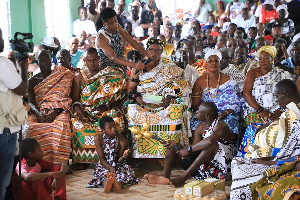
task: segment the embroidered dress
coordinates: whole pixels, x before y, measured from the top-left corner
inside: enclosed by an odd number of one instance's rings
[[[233,200],[241,199],[246,200],[252,200],[252,193],[250,188],[250,184],[254,183],[263,177],[263,172],[277,166],[273,165],[271,166],[265,165],[252,163],[250,158],[246,157],[235,157],[232,161],[231,165],[232,177],[232,181],[230,199]],[[276,158],[274,160],[282,159],[286,159],[300,154],[300,122],[297,118],[293,123],[290,134],[286,142],[280,151],[276,154]],[[277,199],[282,199],[281,197]]]
[[[107,39],[109,41],[108,44],[113,50],[117,57],[123,58],[124,60],[124,48],[122,40],[122,37],[118,31],[116,31],[113,33],[108,32],[104,27],[98,32],[104,35]],[[100,48],[96,50],[98,50],[98,53],[100,57],[101,62],[101,67],[105,68],[105,67],[109,66],[113,66],[118,67],[123,70],[124,75],[127,77],[128,76],[127,71],[127,67],[125,66],[119,65],[115,63],[105,55],[104,51]]]
[[[105,134],[103,134],[103,139],[104,143],[102,148],[103,148],[104,155],[106,160],[110,166],[115,167],[116,167],[116,157],[118,153],[119,149],[118,142],[118,136],[115,137],[111,139],[107,138]],[[135,175],[134,171],[130,168],[130,166],[125,163],[124,163],[117,169],[116,170],[115,177],[118,182],[122,182],[126,185],[130,185],[138,183],[139,181],[135,176]],[[87,188],[94,188],[102,186],[104,186],[102,182],[106,180],[106,175],[109,171],[110,170],[106,168],[99,162],[95,167],[93,173],[93,179],[88,183]]]
[[[234,112],[230,114],[222,121],[226,122],[232,132],[239,135],[240,131],[240,124],[242,109],[243,103],[244,105],[244,100],[241,95],[240,90],[235,81],[233,81],[231,77],[230,80],[219,86],[217,94],[215,98],[210,97],[209,93],[211,95],[216,93],[217,88],[205,88],[203,92],[202,91],[201,103],[204,102],[214,102],[218,109],[219,114],[220,113],[224,112],[226,109],[230,109]],[[196,114],[194,114],[192,119],[191,126],[192,130],[195,130],[196,128],[201,122],[197,119]]]
[[[201,165],[194,176],[195,179],[200,180],[201,180],[212,177],[220,179],[225,179],[228,174],[230,174],[230,164],[233,157],[234,151],[234,144],[226,144],[226,142],[220,142],[221,140],[218,143],[219,147],[218,151],[214,157],[212,161],[206,163]],[[212,124],[203,134],[203,139],[205,139],[211,136],[215,130],[216,127],[219,121],[216,119]]]
[[[263,76],[259,77],[255,79],[252,91],[252,95],[255,99],[259,105],[269,112],[272,113],[280,108],[278,104],[277,99],[274,93],[275,87],[278,82],[284,79],[292,79],[292,76],[287,72],[277,68],[278,67],[274,67],[270,72]],[[247,152],[249,147],[254,141],[253,137],[255,132],[257,128],[266,123],[261,118],[259,114],[257,114],[255,109],[250,106],[246,102],[244,109],[244,116],[247,127],[245,135],[243,141],[243,143],[240,149],[239,155],[244,156]]]
[[[126,137],[124,132],[125,128],[125,124],[124,120],[125,116],[123,112],[118,107],[110,108],[110,110],[100,113],[98,109],[100,105],[105,104],[123,99],[126,95],[127,84],[126,79],[122,72],[119,68],[108,66],[89,79],[86,76],[82,69],[81,73],[86,82],[81,87],[80,101],[82,105],[84,112],[87,117],[82,121],[77,118],[71,118],[73,138],[73,149],[72,153],[73,159],[73,163],[97,163],[99,160],[96,150],[94,139],[96,135],[102,133],[99,124],[100,121],[103,116],[109,116],[113,118],[117,126],[119,133]]]
[[[127,114],[129,126],[136,126],[141,127],[145,122],[150,124],[150,130],[153,134],[158,136],[163,139],[168,140],[170,139],[185,146],[189,145],[188,136],[191,136],[190,123],[191,114],[190,109],[190,100],[189,95],[191,92],[191,88],[190,83],[184,80],[184,71],[175,65],[172,61],[165,57],[160,60],[158,65],[150,71],[139,75],[139,79],[140,81],[137,87],[137,91],[143,95],[153,95],[166,97],[170,95],[176,97],[171,102],[167,108],[159,107],[153,104],[140,105],[136,104],[128,104],[128,110]],[[143,138],[138,140],[132,134],[133,146],[133,158],[164,158],[165,156],[166,150],[164,146],[156,140]]]
[[[70,155],[71,149],[71,141],[72,137],[70,125],[70,115],[71,103],[72,101],[70,97],[71,89],[72,84],[74,76],[73,72],[64,67],[60,66],[56,66],[50,75],[46,78],[40,83],[34,87],[35,98],[36,104],[40,111],[49,115],[54,109],[63,109],[63,111],[56,117],[52,123],[40,123],[37,117],[33,114],[29,114],[28,118],[29,132],[29,137],[34,138],[40,143],[41,147],[44,152],[44,159],[51,162],[63,164],[67,164]]]

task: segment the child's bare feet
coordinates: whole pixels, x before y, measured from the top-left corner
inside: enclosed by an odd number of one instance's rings
[[[105,188],[104,186],[104,191],[105,193],[109,193],[111,189],[113,184],[114,184],[115,180],[116,180],[115,177],[109,176],[106,181]]]
[[[121,191],[121,185],[120,184],[122,183],[120,183],[115,179],[113,186],[117,193],[120,193]]]
[[[145,179],[147,179],[150,184],[160,184],[165,185],[170,184],[170,179],[167,178],[161,175],[150,174],[146,174],[145,176],[144,174]]]

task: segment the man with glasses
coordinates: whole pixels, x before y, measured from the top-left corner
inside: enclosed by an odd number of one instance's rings
[[[137,72],[137,69],[133,69],[129,80],[127,92],[130,102],[128,106],[128,122],[130,127],[138,127],[143,124],[148,126],[148,132],[166,140],[172,139],[175,143],[179,143],[183,146],[187,146],[189,143],[188,137],[191,137],[189,119],[191,118],[189,93],[191,93],[191,85],[184,80],[184,70],[175,65],[172,61],[165,57],[160,56],[162,55],[164,43],[161,39],[150,38],[147,43],[147,49],[151,62],[147,64],[144,71]],[[133,144],[133,158],[164,158],[166,153],[166,148],[156,140],[136,137],[132,134]],[[153,101],[152,99],[158,99]]]

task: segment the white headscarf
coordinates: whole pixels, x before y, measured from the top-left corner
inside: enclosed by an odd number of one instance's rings
[[[218,60],[222,60],[222,56],[220,52],[221,51],[219,51],[215,49],[210,49],[205,55],[205,61],[207,61],[210,56],[215,55],[220,59]]]
[[[279,5],[276,9],[276,10],[278,14],[279,10],[284,9],[285,11],[285,18],[288,18],[289,13],[287,9],[287,5],[286,4],[283,4]]]

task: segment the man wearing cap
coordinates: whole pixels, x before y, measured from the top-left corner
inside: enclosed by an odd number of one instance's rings
[[[276,40],[280,38],[282,38],[286,40],[287,41],[287,45],[288,47],[291,43],[291,41],[290,37],[286,37],[282,34],[283,32],[283,24],[280,22],[275,21],[272,25],[272,31],[270,36],[273,37],[273,42],[274,44]]]
[[[255,17],[253,16],[249,16],[249,10],[247,8],[243,8],[241,11],[241,14],[237,16],[237,18],[236,23],[238,27],[240,27],[244,28],[245,32],[248,32],[248,29],[251,27],[256,27]]]
[[[128,21],[132,23],[132,33],[130,34],[135,35],[134,33],[134,29],[138,26],[139,26],[140,22],[139,13],[139,8],[138,6],[134,4],[131,9],[131,16],[128,17]]]
[[[192,10],[192,13],[196,19],[201,23],[199,24],[204,24],[208,22],[208,15],[212,13],[212,5],[204,0],[200,0],[200,2],[193,6],[194,10]]]
[[[74,21],[73,24],[73,35],[77,36],[78,38],[80,35],[82,30],[83,30],[87,33],[87,37],[91,37],[89,36],[94,35],[97,33],[96,30],[95,25],[93,21],[87,19],[87,10],[84,6],[80,6],[78,9],[78,13],[80,17],[80,18]]]

